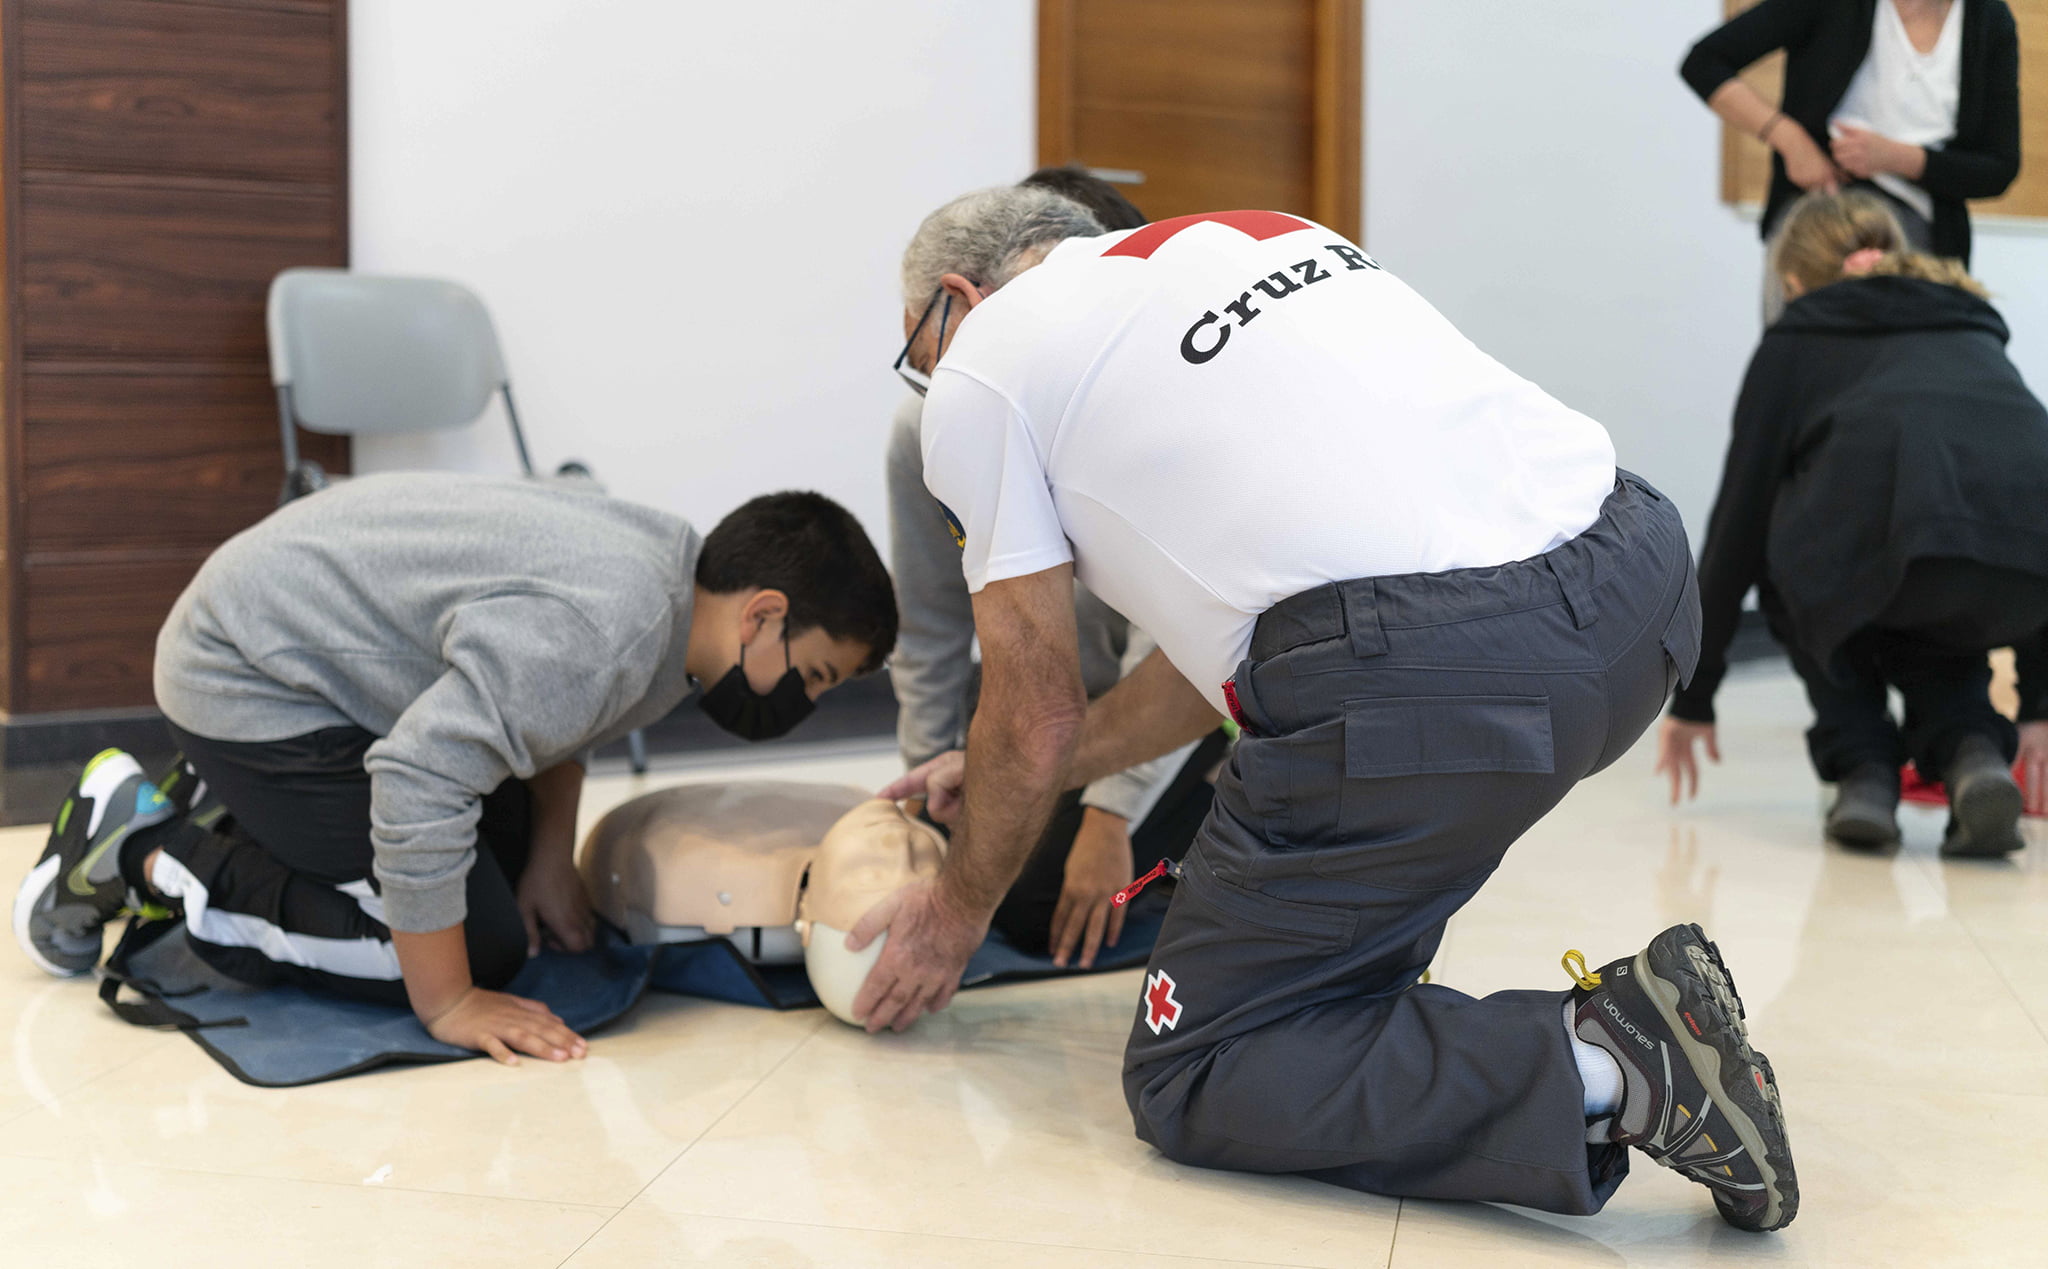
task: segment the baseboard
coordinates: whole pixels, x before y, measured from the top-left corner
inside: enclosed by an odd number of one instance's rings
[[[119,747],[141,755],[168,755],[173,749],[164,717],[153,708],[0,716],[0,769],[81,763],[105,747]],[[895,732],[897,706],[887,674],[876,674],[847,683],[822,697],[813,716],[787,739],[795,744],[886,736]],[[665,719],[645,729],[650,753],[659,754],[751,747],[749,743],[718,729],[697,707],[692,697]],[[1759,611],[1743,611],[1728,659],[1737,662],[1782,656]],[[625,756],[622,744],[606,749],[601,757]],[[763,742],[770,749],[779,742]]]
[[[160,712],[150,709],[0,717],[0,824],[38,823],[49,816],[83,763],[101,748],[118,747],[136,754],[150,768],[167,759],[173,750],[166,722]],[[645,732],[650,756],[744,750],[769,756],[786,746],[875,739],[895,735],[897,704],[887,674],[875,674],[843,685],[822,697],[813,716],[787,738],[754,744],[720,730],[690,699]],[[1729,650],[1730,662],[1753,661],[1782,655],[1757,611],[1744,611]],[[626,759],[626,746],[619,742],[596,755],[609,766]]]
[[[169,754],[172,750],[167,723],[159,711],[151,708],[0,716],[0,769],[83,762],[101,749],[116,747],[143,754]]]

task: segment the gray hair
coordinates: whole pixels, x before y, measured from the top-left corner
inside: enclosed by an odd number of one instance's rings
[[[926,217],[906,249],[901,266],[905,306],[911,310],[923,306],[936,291],[944,274],[957,273],[984,287],[996,290],[1041,260],[1054,244],[1069,238],[1097,236],[1105,232],[1101,223],[1081,204],[1042,188],[1005,186],[976,191],[957,198]]]

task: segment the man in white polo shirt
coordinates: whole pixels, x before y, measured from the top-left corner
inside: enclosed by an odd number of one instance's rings
[[[1573,961],[1574,990],[1472,997],[1419,980],[1445,928],[1525,829],[1638,738],[1697,655],[1698,601],[1681,520],[1655,489],[1616,468],[1606,431],[1482,354],[1417,295],[1342,236],[1295,216],[1250,210],[1179,218],[1105,236],[1081,208],[1040,190],[969,194],[928,217],[905,255],[906,365],[930,378],[921,436],[928,484],[955,523],[983,650],[984,690],[964,757],[935,759],[888,792],[924,791],[957,829],[943,873],[877,904],[852,937],[891,936],[855,1007],[875,1030],[941,1007],[1059,791],[1187,741],[1227,712],[1244,728],[1159,936],[1127,1050],[1124,1081],[1139,1135],[1180,1161],[1258,1171],[1295,1171],[1378,1193],[1512,1202],[1562,1212],[1595,1212],[1625,1175],[1630,1145],[1708,1186],[1725,1218],[1744,1229],[1780,1228],[1796,1211],[1796,1186],[1770,1065],[1750,1047],[1725,966],[1697,926],[1679,926],[1596,973]],[[1155,638],[1161,651],[1096,703],[1083,706],[1070,591],[1075,577]]]

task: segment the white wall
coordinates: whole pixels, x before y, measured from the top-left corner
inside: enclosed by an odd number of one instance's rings
[[[2005,226],[1979,219],[1976,224],[1971,269],[1993,290],[1992,301],[1999,309],[2013,332],[2008,351],[2036,395],[2048,397],[2048,224],[2037,222]]]
[[[585,457],[618,493],[674,509],[706,526],[746,496],[771,488],[814,486],[843,499],[878,533],[884,525],[879,459],[887,416],[900,392],[886,365],[897,349],[896,256],[920,216],[957,191],[1021,176],[1033,157],[1031,0],[899,0],[892,4],[677,5],[666,0],[495,0],[486,22],[470,0],[357,0],[351,12],[354,252],[359,269],[449,275],[478,288],[498,319],[538,462]],[[1669,491],[1701,534],[1716,483],[1734,394],[1758,331],[1759,248],[1754,227],[1718,203],[1718,124],[1675,75],[1684,48],[1717,19],[1719,0],[1617,5],[1610,0],[1378,0],[1367,5],[1366,235],[1368,246],[1486,349],[1612,429],[1623,461]],[[2014,355],[2037,387],[2048,387],[2048,236],[1980,226],[1977,263],[2015,330]],[[358,467],[440,466],[509,470],[510,446],[493,420],[463,435],[359,445]]]
[[[881,467],[888,417],[903,391],[888,365],[901,343],[896,261],[918,218],[957,192],[1022,176],[1033,159],[1033,7],[1029,0],[897,0],[886,6],[805,1],[718,6],[646,0],[357,0],[351,7],[353,250],[357,269],[446,275],[476,288],[496,317],[536,464],[583,457],[616,493],[677,511],[705,528],[741,500],[772,488],[814,487],[845,501],[879,538],[885,522]],[[467,433],[360,443],[358,470],[424,466],[512,470],[511,446],[495,416]]]
[[[1612,430],[1622,462],[1668,492],[1683,508],[1697,544],[1711,508],[1736,389],[1759,332],[1761,249],[1754,226],[1719,203],[1718,122],[1680,81],[1675,70],[1687,47],[1719,19],[1721,0],[1620,4],[1607,0],[1382,0],[1367,5],[1365,233],[1368,247],[1490,353]],[[2048,237],[1980,225],[1975,262],[2014,329],[2013,353],[2037,389],[2048,388]]]

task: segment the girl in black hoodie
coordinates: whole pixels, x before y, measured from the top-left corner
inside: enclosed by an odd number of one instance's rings
[[[1875,196],[1854,192],[1806,195],[1789,212],[1771,264],[1794,299],[1760,342],[1738,399],[1726,467],[1698,570],[1705,630],[1697,674],[1675,697],[1661,735],[1657,770],[1697,791],[1696,743],[1718,761],[1712,706],[1743,597],[1753,584],[1773,635],[1786,646],[1817,716],[1807,742],[1818,775],[1838,785],[1826,832],[1849,845],[1876,846],[1895,841],[1900,763],[1910,757],[1926,778],[1946,781],[1952,809],[1943,854],[1993,857],[2018,849],[2023,796],[2010,768],[2019,756],[2034,810],[2048,809],[2048,416],[2004,354],[2008,328],[1960,264],[1911,251],[1894,216]],[[1987,649],[2010,645],[2020,654],[2020,728],[1990,707]],[[1906,705],[1903,729],[1889,715],[1886,686],[1900,690]]]

